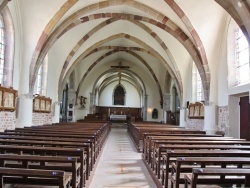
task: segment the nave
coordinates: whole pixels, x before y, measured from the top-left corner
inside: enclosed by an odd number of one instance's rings
[[[98,162],[93,174],[92,180],[91,180],[89,188],[156,188],[156,187],[143,162],[141,157],[141,153],[138,153],[127,132],[127,129],[123,128],[112,128],[104,146]]]

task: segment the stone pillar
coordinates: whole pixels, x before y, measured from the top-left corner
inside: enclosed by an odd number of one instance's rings
[[[180,109],[180,127],[186,127],[187,125],[186,119],[187,109],[184,107]]]
[[[213,104],[208,104],[210,105],[206,105],[204,109],[204,131],[208,132],[206,133],[209,134],[214,134],[217,129],[217,106]]]
[[[90,93],[90,98],[89,109],[89,113],[92,114],[94,113],[94,108],[93,110],[94,102],[94,97],[93,93]]]
[[[54,102],[53,107],[53,109],[51,109],[53,114],[52,119],[52,123],[59,123],[60,117],[60,101],[56,102]]]
[[[143,116],[143,121],[146,121],[147,119],[147,115],[148,101],[148,95],[145,95],[144,98],[144,103]]]
[[[23,128],[25,126],[32,126],[32,122],[33,108],[33,95],[31,93],[27,93],[29,94],[20,95],[18,99],[17,112],[17,121],[16,128]]]
[[[164,94],[163,97],[163,105],[164,119],[164,123],[167,123],[167,111],[169,111],[171,106],[171,95],[169,94]]]

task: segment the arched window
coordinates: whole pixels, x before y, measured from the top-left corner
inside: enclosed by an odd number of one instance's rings
[[[47,86],[47,79],[48,63],[48,54],[47,54],[44,59],[43,62],[38,71],[37,80],[36,94],[43,95],[41,96],[46,96]]]
[[[228,87],[231,88],[236,86],[243,85],[249,83],[250,80],[249,75],[249,45],[246,38],[243,33],[242,31],[237,24],[233,19],[231,19],[229,24],[227,40],[227,53],[228,73]]]
[[[3,18],[1,14],[0,15],[0,84],[3,85],[4,77],[4,61],[5,63],[4,59],[5,45],[4,37],[5,39],[4,25]]]
[[[248,42],[246,38],[243,33],[239,27],[238,26],[235,30],[235,59],[236,75],[237,85],[240,85],[245,84],[249,82],[249,47]]]
[[[113,100],[114,98],[113,103],[115,105],[125,105],[125,91],[123,87],[122,87],[120,83],[115,89],[114,91]]]
[[[192,76],[193,96],[193,102],[199,101],[203,101],[204,99],[203,90],[202,81],[200,75],[196,66],[194,62],[193,63]]]

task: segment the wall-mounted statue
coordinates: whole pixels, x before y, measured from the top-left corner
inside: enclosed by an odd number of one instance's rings
[[[86,101],[87,97],[81,96],[79,96],[80,102],[81,107],[84,108],[85,108]]]

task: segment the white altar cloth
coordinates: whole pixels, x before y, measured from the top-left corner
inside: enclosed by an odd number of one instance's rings
[[[110,120],[126,120],[126,115],[121,115],[111,114],[110,116]]]

